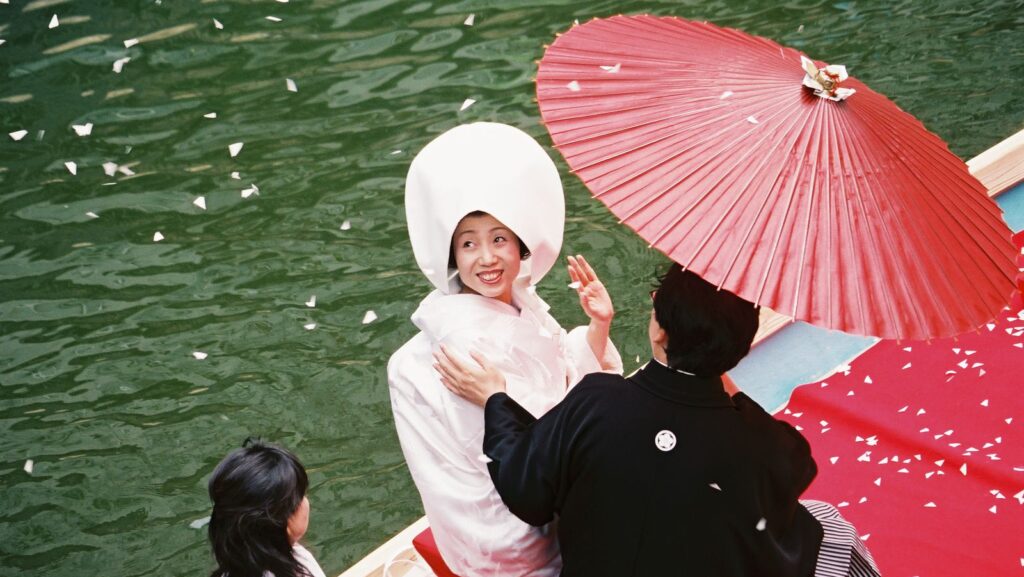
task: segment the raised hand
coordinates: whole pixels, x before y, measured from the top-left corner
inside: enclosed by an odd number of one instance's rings
[[[599,323],[606,324],[610,323],[614,314],[614,308],[607,290],[592,268],[582,255],[568,256],[568,270],[570,278],[578,293],[581,307],[590,319]]]

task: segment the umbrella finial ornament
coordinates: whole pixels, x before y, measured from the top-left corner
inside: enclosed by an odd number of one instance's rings
[[[803,80],[803,85],[814,90],[815,95],[835,101],[844,100],[856,92],[855,89],[844,88],[840,87],[841,83],[847,79],[848,75],[844,65],[829,65],[819,70],[813,61],[801,54],[801,64],[806,74]]]

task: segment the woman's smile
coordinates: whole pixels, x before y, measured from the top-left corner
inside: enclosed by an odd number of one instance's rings
[[[462,286],[462,292],[498,299],[507,304],[511,304],[512,285],[519,274],[521,258],[520,241],[512,231],[488,213],[470,213],[459,222],[452,239],[452,250]]]

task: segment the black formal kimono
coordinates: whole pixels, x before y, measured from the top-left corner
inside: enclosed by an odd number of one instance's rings
[[[807,442],[790,424],[776,420],[742,392],[729,398],[719,378],[696,377],[677,372],[653,360],[631,378],[602,373],[588,374],[558,406],[537,420],[505,394],[495,394],[486,402],[484,452],[492,460],[488,468],[497,490],[511,511],[529,524],[542,525],[557,518],[564,577],[634,576],[657,577],[674,575],[787,577],[813,575],[823,527],[797,500],[818,472]]]

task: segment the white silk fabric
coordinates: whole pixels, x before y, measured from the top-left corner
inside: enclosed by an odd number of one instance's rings
[[[392,405],[399,439],[439,549],[448,566],[460,577],[558,576],[561,566],[554,526],[534,528],[510,514],[491,482],[482,450],[484,422],[482,409],[448,392],[432,367],[432,353],[441,343],[466,360],[470,349],[480,351],[505,374],[508,394],[538,418],[555,405],[584,374],[602,370],[586,340],[587,327],[579,327],[567,334],[547,312],[548,306],[522,281],[513,288],[513,307],[491,298],[470,294],[445,294],[437,289],[427,296],[411,318],[421,331],[392,356],[387,369]],[[621,369],[621,357],[610,342],[603,360]]]

